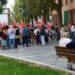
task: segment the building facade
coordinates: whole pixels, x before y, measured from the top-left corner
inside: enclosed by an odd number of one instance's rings
[[[74,22],[75,18],[75,0],[62,0],[62,20],[64,21],[62,21],[65,26],[67,26],[69,24],[75,24],[75,20]],[[58,15],[56,11],[54,9],[52,12],[53,22],[53,24],[57,24],[56,23],[58,24]],[[59,2],[56,0],[55,0],[55,1]]]
[[[75,20],[74,22],[75,18],[75,0],[63,0],[62,15],[64,25],[73,24],[75,24]]]

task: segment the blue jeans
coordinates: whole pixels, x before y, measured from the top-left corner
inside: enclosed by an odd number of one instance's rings
[[[14,48],[15,44],[15,39],[9,39],[10,48]]]
[[[7,36],[7,47],[10,48],[9,40],[9,36]]]

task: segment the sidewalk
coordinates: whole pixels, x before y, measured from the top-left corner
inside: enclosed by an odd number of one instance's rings
[[[56,45],[58,45],[53,43],[47,46],[38,46],[34,45],[36,46],[24,47],[19,47],[18,49],[4,50],[0,50],[0,55],[1,55],[9,56],[21,59],[22,59],[26,60],[24,59],[29,60],[33,61],[38,62],[49,65],[50,66],[51,65],[64,69],[68,70],[67,69],[67,60],[65,59],[58,59],[57,63],[55,66],[56,60],[56,53],[54,47]]]

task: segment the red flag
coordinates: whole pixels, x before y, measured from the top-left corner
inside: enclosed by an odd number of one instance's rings
[[[44,16],[41,17],[42,22],[46,21],[45,20]]]
[[[47,29],[50,30],[51,28],[51,24],[52,23],[48,22],[45,24],[47,25]]]
[[[42,23],[38,21],[35,21],[36,25],[36,26],[41,27]]]
[[[20,25],[23,29],[24,25],[24,24],[22,20],[20,23]]]
[[[13,23],[13,26],[17,26],[15,25],[17,24],[15,20]]]
[[[32,27],[32,23],[31,22],[27,24],[30,25],[28,26]]]

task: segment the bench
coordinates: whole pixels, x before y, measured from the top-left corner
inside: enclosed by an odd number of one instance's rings
[[[69,48],[56,46],[55,47],[57,57],[56,62],[57,64],[57,59],[60,58],[66,58],[67,59],[69,63],[75,63],[75,49],[73,48]],[[70,68],[72,68],[72,65],[68,64],[67,63],[67,67]],[[70,66],[71,67],[69,67],[69,66]]]

